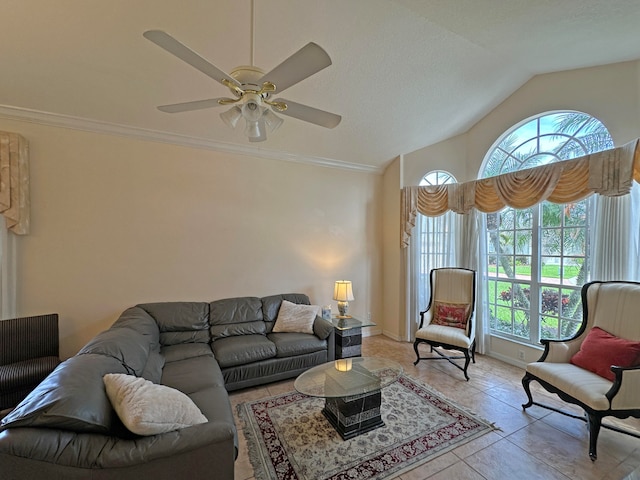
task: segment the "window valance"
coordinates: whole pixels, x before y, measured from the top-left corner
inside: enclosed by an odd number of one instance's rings
[[[639,138],[623,146],[569,160],[463,183],[434,186],[408,187],[403,188],[401,194],[401,247],[407,247],[417,213],[429,216],[439,216],[450,210],[460,214],[469,213],[473,208],[485,213],[496,212],[507,206],[519,209],[527,208],[546,200],[556,203],[565,203],[580,200],[593,193],[609,196],[617,196],[629,194],[633,179],[640,183],[640,151]]]
[[[14,133],[0,132],[0,212],[5,218],[7,228],[14,233],[21,235],[28,234],[30,218],[29,211],[29,179],[28,142],[21,136]]]

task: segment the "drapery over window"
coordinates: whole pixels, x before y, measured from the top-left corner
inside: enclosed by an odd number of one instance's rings
[[[29,210],[29,177],[28,142],[21,136],[14,133],[0,132],[0,212],[5,218],[6,227],[12,232],[19,235],[28,234],[30,221]]]
[[[524,209],[546,200],[555,203],[566,203],[583,199],[594,192],[606,196],[620,196],[630,193],[633,179],[640,183],[640,139],[636,139],[623,146],[569,160],[464,183],[434,186],[406,187],[402,188],[401,207],[401,244],[403,248],[408,246],[417,213],[429,216],[438,216],[450,210],[460,214],[469,213],[473,208],[485,213],[496,212],[507,206],[519,209]]]

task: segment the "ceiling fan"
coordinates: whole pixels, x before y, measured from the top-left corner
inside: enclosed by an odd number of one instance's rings
[[[144,37],[216,81],[229,88],[234,98],[222,97],[158,106],[159,110],[169,113],[183,112],[222,106],[232,105],[231,109],[222,113],[219,117],[230,127],[235,128],[241,118],[246,121],[245,133],[251,142],[266,141],[266,127],[273,131],[284,122],[273,111],[327,128],[334,128],[341,122],[341,116],[282,98],[271,99],[273,94],[281,92],[329,66],[332,62],[327,53],[317,44],[310,42],[266,74],[259,68],[252,66],[243,66],[237,67],[227,74],[164,31],[150,30],[143,33]]]

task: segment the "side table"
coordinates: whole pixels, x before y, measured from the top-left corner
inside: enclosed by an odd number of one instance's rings
[[[338,359],[356,357],[361,357],[362,331],[362,327],[370,327],[376,325],[369,321],[363,321],[353,317],[336,317],[331,320],[333,324],[335,332],[335,357]]]

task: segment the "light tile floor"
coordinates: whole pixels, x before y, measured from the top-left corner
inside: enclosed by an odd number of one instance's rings
[[[497,425],[499,429],[440,456],[400,476],[396,480],[452,479],[487,480],[537,479],[588,480],[640,480],[640,440],[602,428],[599,436],[597,461],[593,462],[588,457],[588,434],[584,422],[535,406],[523,411],[521,405],[527,401],[521,382],[523,370],[486,356],[476,355],[476,363],[469,366],[470,381],[466,382],[461,372],[444,360],[434,361],[422,361],[414,367],[415,354],[411,344],[395,341],[380,335],[363,338],[363,355],[388,357],[402,364],[405,373],[426,383],[458,403],[471,409],[481,416]],[[292,380],[230,393],[235,413],[236,404],[294,390]],[[240,449],[235,468],[235,480],[253,480],[253,470],[248,459],[246,440],[239,430]],[[535,400],[581,414],[581,410],[567,405],[532,382],[532,391]],[[631,419],[621,423],[640,431],[640,420]]]

